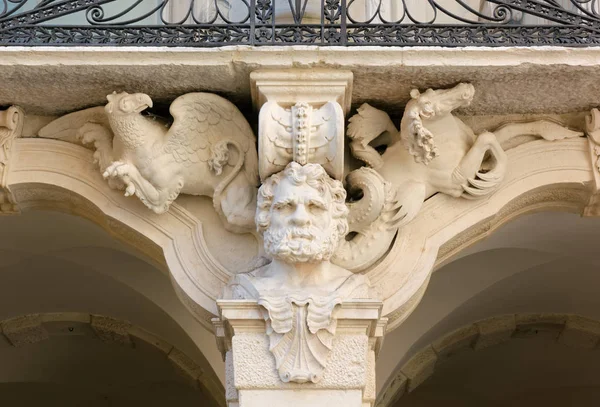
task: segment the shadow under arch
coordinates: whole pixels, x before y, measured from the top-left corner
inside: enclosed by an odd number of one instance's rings
[[[376,403],[376,407],[393,407],[402,397],[416,389],[435,373],[437,367],[452,358],[466,351],[475,351],[500,345],[515,339],[535,339],[541,334],[558,344],[591,351],[595,351],[600,343],[598,332],[600,321],[574,314],[556,313],[520,313],[501,315],[487,318],[461,327],[441,337],[422,348],[409,360],[396,370],[388,384],[381,392]]]
[[[157,216],[137,200],[124,197],[121,192],[112,190],[108,187],[95,167],[91,151],[83,147],[61,141],[36,138],[21,138],[15,140],[6,184],[14,196],[20,211],[45,210],[58,211],[83,217],[100,226],[112,236],[137,250],[147,257],[161,270],[168,273],[179,298],[204,327],[212,331],[211,318],[217,314],[216,299],[231,275],[208,251],[202,232],[202,223],[189,212],[175,203],[167,213]]]
[[[596,186],[588,139],[582,137],[550,142],[541,140],[528,142],[507,151],[509,172],[497,191],[479,200],[458,199],[439,193],[426,201],[417,217],[403,227],[386,257],[366,273],[378,294],[384,301],[383,315],[389,318],[388,330],[392,330],[399,326],[415,309],[424,294],[434,268],[447,261],[466,247],[489,235],[502,225],[523,215],[544,211],[558,211],[582,214],[593,214],[596,209]]]
[[[139,349],[152,349],[169,361],[187,384],[193,388],[199,388],[204,395],[210,397],[212,406],[225,406],[225,397],[224,390],[218,381],[209,375],[204,374],[204,370],[191,358],[173,345],[143,328],[133,324],[128,321],[101,315],[78,312],[60,312],[58,313],[43,313],[22,315],[0,321],[0,337],[8,346],[22,348],[48,340],[53,337],[60,339],[66,337],[91,337],[99,340],[106,344],[116,344],[135,351]]]

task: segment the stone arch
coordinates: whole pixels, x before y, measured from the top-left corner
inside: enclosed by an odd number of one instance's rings
[[[596,210],[596,174],[590,158],[590,147],[587,139],[582,137],[551,142],[541,140],[528,142],[507,150],[509,172],[497,192],[479,200],[458,199],[438,193],[425,202],[418,216],[401,230],[386,257],[366,273],[378,294],[384,301],[383,315],[389,318],[388,330],[393,330],[401,324],[415,308],[424,294],[433,270],[468,246],[489,235],[502,225],[523,215],[543,211],[560,211],[588,215],[594,214]]]
[[[175,204],[167,214],[157,215],[148,210],[137,200],[124,198],[121,193],[110,189],[94,166],[92,152],[78,145],[59,141],[35,138],[20,138],[15,140],[7,180],[7,186],[14,196],[20,210],[44,209],[64,212],[86,218],[105,229],[108,233],[143,253],[162,271],[169,274],[175,290],[182,301],[204,327],[212,331],[211,318],[216,315],[216,298],[230,277],[229,273],[209,252],[206,246],[200,221],[180,205]]]
[[[421,349],[410,359],[395,371],[387,386],[383,389],[377,401],[377,407],[391,407],[406,394],[413,391],[435,373],[436,367],[456,355],[466,351],[475,351],[496,346],[513,339],[527,339],[534,338],[541,332],[549,334],[559,344],[591,350],[596,349],[600,343],[600,321],[572,314],[548,313],[544,314],[534,313],[525,313],[521,314],[510,314],[492,317],[477,321],[459,328],[439,338]]]
[[[92,332],[95,337],[105,343],[116,344],[134,349],[150,346],[170,361],[175,368],[192,387],[197,387],[214,399],[218,405],[224,406],[225,396],[222,388],[212,375],[208,374],[190,357],[170,343],[148,331],[127,321],[106,316],[75,312],[65,313],[45,313],[24,315],[7,319],[0,321],[0,340],[16,348],[33,344],[49,339],[53,333],[59,335],[64,335],[66,331],[79,335],[87,331]]]

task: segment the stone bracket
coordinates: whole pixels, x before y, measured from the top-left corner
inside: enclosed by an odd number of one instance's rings
[[[588,138],[590,158],[592,165],[592,172],[594,177],[594,181],[592,187],[592,193],[588,203],[583,212],[583,216],[600,216],[600,111],[595,108],[586,116],[585,123],[585,131]]]
[[[342,180],[344,172],[344,116],[350,109],[353,75],[350,71],[293,69],[289,70],[256,71],[250,74],[253,104],[259,113],[259,174],[263,181],[271,175],[282,171],[289,162],[294,161],[302,165],[313,163],[322,165],[329,175],[335,179]]]
[[[351,71],[344,71],[332,69],[284,69],[282,70],[258,70],[250,73],[250,81],[252,101],[256,110],[260,110],[267,101],[276,101],[283,106],[291,106],[301,101],[313,105],[322,105],[328,102],[337,102],[342,108],[344,114],[348,114],[351,106],[353,75]]]
[[[330,392],[334,393],[343,390],[346,395],[353,394],[354,398],[343,405],[360,407],[373,405],[375,398],[375,360],[381,347],[387,319],[381,317],[382,302],[372,300],[352,300],[343,302],[334,310],[337,326],[329,355],[324,356],[328,360],[321,379],[316,383],[305,383],[281,382],[275,357],[271,352],[270,343],[267,330],[268,326],[264,308],[255,300],[217,300],[220,317],[213,319],[219,348],[225,354],[227,373],[228,405],[245,407],[244,397],[259,394],[265,401],[276,400],[284,393],[288,394],[292,390],[318,390],[322,392]],[[296,397],[302,397],[303,392],[298,392]],[[329,398],[321,397],[324,404]]]
[[[0,215],[5,214],[16,214],[20,212],[15,199],[12,193],[8,187],[8,176],[11,159],[13,143],[16,138],[20,137],[23,129],[24,116],[24,112],[20,107],[12,106],[5,110],[0,112]]]

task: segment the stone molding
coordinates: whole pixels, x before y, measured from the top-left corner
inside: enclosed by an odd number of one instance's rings
[[[79,146],[57,140],[33,139],[17,139],[14,145],[13,162],[8,177],[8,183],[21,210],[42,209],[57,210],[84,217],[99,225],[116,238],[137,249],[154,260],[156,265],[170,275],[175,289],[182,302],[207,329],[212,330],[210,319],[217,314],[216,299],[231,276],[227,270],[210,254],[205,242],[201,222],[175,202],[169,211],[162,215],[152,214],[141,202],[125,198],[122,194],[110,189],[94,166],[92,151]]]
[[[464,352],[475,351],[499,345],[513,339],[533,339],[539,335],[543,335],[560,344],[592,351],[600,348],[600,321],[573,314],[545,313],[547,314],[527,313],[523,314],[510,314],[492,317],[459,328],[438,339],[415,353],[413,357],[395,371],[378,398],[376,407],[392,407],[405,395],[413,391],[435,373],[436,368],[449,359]]]
[[[434,264],[440,264],[458,251],[493,232],[496,227],[524,213],[548,209],[582,213],[590,198],[593,179],[588,141],[582,138],[550,142],[542,140],[529,142],[507,151],[509,171],[502,185],[496,193],[479,201],[459,200],[438,194],[425,202],[418,217],[405,226],[386,257],[366,272],[373,289],[384,302],[383,314],[390,319],[390,329],[397,327],[412,311],[423,292]],[[206,327],[212,330],[210,319],[217,314],[216,300],[233,274],[216,261],[206,246],[200,221],[176,203],[167,214],[158,216],[151,213],[141,203],[126,198],[109,188],[94,167],[91,151],[79,146],[52,140],[34,139],[17,139],[13,148],[13,160],[7,181],[19,205],[23,210],[39,208],[60,210],[86,217],[103,227],[116,237],[136,247],[170,270],[176,290],[183,302]],[[388,270],[400,257],[404,266],[400,273],[389,274]]]
[[[169,343],[140,327],[123,320],[100,315],[72,312],[57,313],[30,314],[7,319],[0,322],[0,346],[5,345],[17,347],[21,347],[40,342],[46,340],[55,335],[61,336],[68,335],[91,335],[108,344],[114,344],[128,347],[133,349],[150,346],[165,355],[190,386],[204,389],[214,400],[218,406],[225,406],[224,390],[217,377],[212,377],[184,353]]]

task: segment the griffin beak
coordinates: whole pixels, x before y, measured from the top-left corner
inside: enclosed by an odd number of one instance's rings
[[[137,101],[139,105],[139,108],[137,109],[138,113],[146,109],[147,108],[152,108],[153,106],[153,102],[149,95],[139,93],[141,94],[136,94]]]

